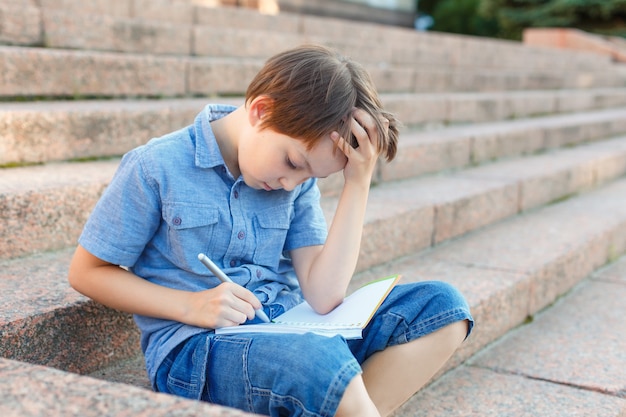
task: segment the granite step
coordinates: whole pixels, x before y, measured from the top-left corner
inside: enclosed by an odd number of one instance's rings
[[[577,356],[558,355],[571,361],[552,373],[545,368],[556,360],[546,353],[546,330],[523,330],[522,340],[513,329],[536,315],[539,324],[544,310],[592,272],[626,252],[626,141],[622,109],[598,110],[626,106],[625,69],[593,54],[523,46],[519,43],[413,31],[311,16],[264,16],[246,9],[209,9],[185,0],[8,0],[0,6],[0,46],[0,68],[0,100],[45,98],[46,102],[0,102],[0,166],[56,161],[42,165],[0,170],[0,305],[0,416],[178,415],[245,416],[241,412],[149,392],[132,317],[96,304],[71,289],[66,280],[68,264],[82,225],[119,163],[118,155],[150,138],[188,124],[206,101],[195,96],[240,96],[272,47],[306,39],[320,40],[344,50],[369,66],[387,107],[410,127],[397,162],[379,170],[368,208],[361,259],[352,287],[391,271],[402,273],[405,280],[438,279],[454,283],[466,294],[478,323],[474,334],[430,386],[407,403],[397,416],[466,414],[501,415],[541,410],[546,415],[576,415],[581,410],[607,410],[607,415],[624,415],[620,390],[610,378],[591,380],[561,373],[566,366],[576,371]],[[595,284],[583,304],[614,306],[611,321],[622,304],[619,289]],[[516,396],[514,412],[504,408],[510,401],[490,405],[504,389],[514,392],[520,387],[547,394],[561,410],[550,409],[536,396]],[[335,176],[323,182],[325,212],[330,221],[341,177]],[[251,34],[245,30],[260,31],[272,41],[269,49],[233,47]],[[219,41],[217,50],[198,40],[221,33],[234,42]],[[482,126],[459,126],[419,133],[412,129],[481,122]],[[510,353],[528,339],[538,340],[525,355]],[[100,33],[102,51],[81,50],[95,46],[86,33]],[[595,326],[582,320],[560,323],[560,331],[581,331],[563,324]],[[584,395],[566,405],[573,389],[572,385]],[[605,323],[594,342],[611,331]],[[92,27],[72,39],[83,23]],[[103,158],[86,162],[62,162],[82,158]],[[219,24],[239,29],[214,31]],[[588,365],[596,370],[604,364],[598,361]],[[561,384],[560,388],[544,384],[546,380]],[[49,101],[69,97],[75,101]]]
[[[230,94],[243,94],[249,82],[269,56],[269,50],[267,56],[182,56],[83,50],[57,49],[37,47],[9,46],[0,46],[0,64],[4,69],[0,87],[0,97],[8,98],[59,97],[63,98],[160,97]],[[530,74],[528,81],[518,82],[514,79],[514,72],[498,74],[497,69],[486,72],[479,70],[449,73],[431,69],[422,71],[423,67],[413,64],[390,64],[386,61],[366,64],[380,92],[414,92],[427,89],[446,90],[462,86],[463,90],[504,88],[509,89],[539,87],[576,87],[613,86],[618,89],[624,84],[619,74],[613,83],[607,81],[612,78],[603,71],[596,75],[605,82],[577,82],[578,76],[572,72],[572,81],[557,85],[543,85],[541,80],[555,77]],[[354,48],[344,47],[353,56]],[[470,82],[477,82],[473,88]],[[240,50],[232,46],[231,50]]]
[[[421,251],[366,270],[355,276],[351,290],[372,279],[392,272],[403,274],[403,281],[442,280],[456,285],[468,298],[476,323],[474,333],[430,385],[417,394],[395,413],[394,417],[463,415],[514,416],[531,415],[537,405],[544,415],[569,416],[607,415],[620,417],[625,405],[621,372],[623,359],[616,336],[623,324],[619,322],[626,261],[622,254],[626,251],[626,179],[622,179],[583,195],[510,218],[429,250]],[[108,381],[149,388],[140,353],[134,356],[94,371],[89,376]],[[554,308],[553,303],[581,283],[584,289],[590,275],[596,280],[608,281],[563,313],[558,310],[567,300],[560,300]],[[599,344],[605,355],[595,355],[581,364],[581,352],[587,352]],[[547,316],[557,317],[550,328],[539,327]],[[616,366],[604,373],[607,356]],[[602,269],[603,265],[620,258],[611,268]],[[602,409],[609,414],[595,414],[589,410]],[[539,395],[547,390],[556,398]],[[623,287],[608,287],[610,281]],[[547,384],[547,380],[561,385]],[[570,354],[561,356],[563,350]]]
[[[0,357],[51,367],[74,373],[84,373],[115,361],[136,355],[139,348],[139,333],[130,315],[115,311],[92,301],[73,290],[67,282],[68,268],[74,249],[69,248],[54,252],[49,252],[9,261],[0,261],[3,270],[0,274],[0,287],[3,291],[0,315]]]
[[[397,240],[391,253],[398,256],[413,250],[435,244],[491,222],[588,189],[622,175],[626,169],[626,138],[619,137],[571,148],[558,149],[539,155],[510,158],[495,163],[463,169],[437,175],[379,182],[373,189],[366,228],[380,237],[369,239],[373,246],[363,245],[364,258],[371,262],[382,256],[376,244],[381,243],[386,246],[384,233],[391,233],[404,222],[415,226],[415,230],[403,241]],[[119,163],[118,159],[76,163],[60,163],[3,170],[0,179],[0,206],[5,228],[0,229],[0,259],[13,258],[35,253],[60,249],[74,244],[92,208],[111,178]],[[324,201],[325,208],[330,214],[336,201],[336,192],[341,185],[341,174],[336,174],[323,181],[321,187],[327,197]],[[392,176],[383,168],[381,178]],[[409,229],[399,227],[408,233]]]
[[[251,10],[226,8],[202,9],[211,20],[199,18],[199,23],[189,24],[121,17],[109,15],[83,14],[77,20],[75,11],[43,9],[39,15],[27,7],[4,6],[5,20],[25,21],[30,17],[41,16],[41,23],[33,27],[39,29],[29,37],[26,30],[13,30],[4,42],[0,35],[0,43],[27,46],[43,46],[56,49],[71,49],[161,55],[257,58],[264,59],[283,50],[305,43],[313,42],[331,45],[367,65],[378,82],[379,87],[392,91],[410,90],[415,92],[438,91],[473,91],[578,88],[623,86],[625,75],[618,67],[607,65],[601,68],[588,68],[572,67],[564,74],[562,69],[553,67],[538,69],[518,67],[512,68],[482,67],[483,60],[477,59],[474,66],[457,67],[456,60],[442,60],[435,50],[410,54],[414,59],[398,61],[397,57],[406,53],[394,52],[394,45],[414,44],[423,35],[413,31],[384,27],[375,27],[382,35],[367,42],[333,35],[333,31],[318,32],[310,29],[314,23],[328,27],[328,22],[311,20],[301,15],[283,15],[267,16]],[[270,19],[275,25],[260,24],[225,26],[220,16],[229,20],[263,21]],[[525,54],[532,55],[532,50]]]
[[[14,204],[1,210],[8,220],[3,231],[0,261],[0,286],[4,295],[0,356],[85,373],[93,372],[110,361],[132,356],[137,348],[137,335],[129,316],[99,306],[70,290],[65,277],[72,249],[89,212],[116,166],[118,161],[100,161],[81,164],[68,164],[49,170],[52,165],[11,170],[20,181],[12,181],[14,194],[5,194],[5,200]],[[500,162],[444,174],[380,183],[371,190],[358,271],[365,271],[400,258],[456,241],[466,235],[549,203],[586,192],[623,176],[626,172],[626,136],[560,150],[541,155],[507,159]],[[328,196],[321,202],[330,222],[336,204],[336,197]],[[59,347],[59,343],[73,344],[74,357]],[[42,334],[54,344],[37,343]],[[45,171],[44,175],[33,175],[32,169]],[[45,178],[44,187],[36,185]],[[27,172],[34,176],[28,181]],[[79,354],[85,357],[76,361]]]
[[[224,94],[242,94],[251,78],[260,68],[264,61],[256,59],[242,59],[159,56],[154,55],[50,49],[46,48],[2,46],[0,50],[0,66],[4,68],[0,96],[7,98],[52,98],[56,97],[71,98],[150,97],[167,97]]]
[[[412,416],[447,417],[451,415],[450,405],[454,404],[454,415],[478,415],[487,417],[540,415],[560,417],[585,416],[622,417],[626,411],[626,385],[624,375],[626,364],[626,341],[621,335],[626,334],[626,325],[623,318],[626,313],[626,255],[593,273],[547,309],[537,314],[533,320],[513,330],[419,393],[398,412],[396,416]]]
[[[370,268],[356,275],[353,284],[357,286],[386,271],[403,274],[403,280],[443,280],[457,286],[467,297],[477,321],[476,332],[458,353],[454,363],[458,363],[548,306],[599,267],[618,258],[626,252],[626,178],[622,178],[591,191],[511,217],[446,242]]]
[[[552,262],[560,264],[559,273],[582,275],[578,268],[591,252],[594,256],[592,269],[603,262],[597,250],[585,251],[580,237],[588,236],[588,248],[603,246],[593,237],[624,236],[624,230],[611,228],[619,223],[612,208],[622,208],[622,224],[624,201],[613,201],[615,197],[624,196],[624,185],[617,184],[585,196],[569,209],[574,199],[528,214],[511,232],[522,231],[519,237],[494,230],[481,238],[478,233],[465,237],[447,251],[467,250],[477,243],[476,252],[506,246],[489,259],[497,259],[499,253],[510,261],[500,265],[476,265],[451,259],[424,263],[427,254],[420,254],[415,264],[423,267],[414,269],[408,261],[385,265],[381,269],[409,272],[408,277],[423,274],[419,279],[442,279],[458,284],[463,282],[477,320],[476,330],[463,349],[479,337],[488,348],[472,347],[479,352],[474,357],[467,351],[445,369],[451,369],[411,399],[395,416],[447,416],[451,415],[526,416],[540,410],[542,415],[567,416],[622,416],[626,406],[619,390],[622,382],[619,362],[606,373],[606,360],[622,360],[614,335],[618,334],[610,323],[620,316],[626,258],[622,258],[606,268],[592,272],[592,276],[552,307],[538,313],[530,323],[508,332],[500,329],[490,336],[496,340],[503,331],[506,335],[491,347],[484,340],[496,317],[502,319],[502,312],[520,308],[518,319],[524,318],[526,298],[518,302],[518,296],[529,297],[523,274],[555,278],[555,273],[542,275],[541,270],[550,270]],[[146,391],[145,375],[141,380],[142,365],[140,356],[102,369],[91,375],[103,381],[46,367],[0,358],[0,367],[6,387],[1,392],[0,411],[7,416],[42,416],[72,416],[101,416],[104,406],[110,416],[126,415],[130,409],[134,415],[198,415],[243,416],[249,414]],[[545,233],[544,223],[553,224],[555,219],[561,220],[552,226],[568,232],[556,244],[546,245],[551,239],[543,240],[541,249],[533,250],[526,237]],[[588,223],[589,213],[602,228],[585,227],[586,232],[576,233],[569,226],[582,218]],[[581,364],[581,352],[595,351],[600,346],[605,355],[585,355],[586,362]],[[616,259],[616,252],[624,249],[623,239],[607,256],[609,261]],[[35,384],[41,392],[35,405],[29,391]],[[523,261],[528,253],[534,254],[530,263]],[[565,261],[568,257],[579,260],[575,265]],[[571,246],[566,243],[572,235],[576,238]],[[538,226],[529,230],[525,225],[534,223]],[[553,334],[562,339],[563,343],[555,342]],[[518,258],[518,268],[509,259]],[[504,319],[505,327],[516,327]],[[612,222],[602,221],[608,213]],[[502,229],[507,222],[492,227]],[[461,366],[454,365],[469,356]],[[515,249],[513,257],[508,255],[511,248]],[[557,252],[550,255],[549,245]],[[446,248],[440,247],[439,259]],[[369,271],[374,276],[382,271]],[[608,208],[602,201],[611,201]]]
[[[108,45],[112,38],[126,35],[131,44],[142,38],[160,52],[173,53],[189,50],[187,39],[201,38],[202,33],[193,33],[199,28],[216,28],[227,31],[248,30],[305,36],[311,39],[326,39],[350,47],[363,62],[374,62],[385,56],[384,61],[423,66],[518,70],[536,69],[569,73],[574,69],[616,69],[607,56],[577,51],[530,47],[522,43],[482,38],[476,38],[440,33],[419,33],[411,29],[333,18],[290,13],[264,14],[246,8],[208,7],[200,3],[187,1],[151,0],[118,1],[112,4],[103,0],[87,2],[76,0],[44,0],[36,3],[26,0],[12,0],[0,6],[0,18],[4,23],[0,32],[0,43],[20,45],[43,45],[68,47],[58,39],[66,39],[75,30],[84,40],[68,40],[72,42],[89,42],[89,33],[101,33],[102,45]],[[179,39],[178,48],[154,45],[156,37],[171,45],[173,39]],[[78,31],[81,26],[90,22],[97,15],[101,19],[85,27],[89,30]],[[79,17],[74,19],[61,16],[63,13]],[[112,23],[116,25],[116,33],[111,33]],[[119,48],[129,47],[117,42]],[[89,43],[96,49],[103,47]]]
[[[419,228],[424,234],[419,240],[419,247],[457,235],[474,227],[455,218],[456,207],[469,206],[481,211],[485,203],[499,201],[480,215],[464,209],[460,215],[481,217],[471,221],[483,225],[491,221],[575,193],[619,175],[624,171],[624,138],[619,138],[587,144],[576,148],[557,149],[542,155],[515,158],[482,167],[470,167],[472,162],[467,156],[466,169],[453,171],[441,176],[410,178],[403,182],[393,182],[393,180],[421,175],[424,169],[408,160],[400,161],[396,167],[382,167],[374,193],[386,193],[391,200],[399,198],[398,209],[402,210],[409,204],[400,197],[406,193],[397,187],[413,188],[419,187],[422,197],[417,206],[404,212],[403,217],[413,217],[415,221],[425,215],[430,219],[426,222],[419,220]],[[119,163],[118,157],[107,160],[69,163],[65,162],[1,170],[0,180],[0,205],[5,216],[7,227],[0,230],[0,258],[12,258],[38,252],[54,250],[73,245],[91,209],[108,183]],[[341,174],[324,179],[320,184],[325,195],[333,196],[341,185]],[[432,214],[436,213],[440,229],[434,233]],[[384,203],[379,209],[384,213],[390,209]],[[326,202],[330,210],[334,200],[330,197]],[[374,202],[369,210],[377,210]],[[439,149],[445,155],[446,147]],[[418,212],[424,213],[415,217]]]
[[[491,164],[435,175],[382,183],[371,189],[367,212],[360,258],[357,269],[364,270],[380,263],[435,246],[504,219],[584,192],[626,175],[626,138],[622,137],[569,149],[562,149],[540,155],[507,159]],[[326,198],[322,202],[329,224],[336,205],[336,198]]]
[[[382,94],[382,98],[386,105],[402,113],[398,115],[407,127],[402,133],[398,162],[392,165],[396,171],[402,166],[422,166],[426,172],[440,161],[444,164],[441,168],[448,168],[448,160],[437,148],[448,147],[447,153],[461,159],[453,164],[480,163],[482,159],[524,153],[529,153],[564,144],[571,144],[626,132],[624,119],[626,91],[600,89],[596,91],[524,92],[510,95],[487,93],[464,93],[397,95]],[[0,166],[11,166],[46,162],[118,156],[154,137],[190,124],[206,104],[208,99],[163,99],[159,100],[113,100],[53,101],[14,103],[0,103]],[[222,97],[213,101],[238,105],[242,104],[242,98]],[[440,129],[445,125],[462,125],[455,128]],[[420,125],[423,132],[419,134],[414,128]]]
[[[117,417],[129,416],[140,417],[251,417],[255,415],[233,409],[185,399],[171,395],[155,393],[132,385],[104,381],[58,370],[53,368],[0,358],[0,414],[4,417],[100,417],[104,416]]]

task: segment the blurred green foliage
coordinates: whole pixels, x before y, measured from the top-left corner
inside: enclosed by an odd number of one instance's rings
[[[529,27],[567,27],[576,28],[590,32],[618,36],[626,36],[626,0],[418,0],[418,11],[431,15],[434,19],[434,25],[430,30],[464,34],[514,39],[521,39],[523,29]]]

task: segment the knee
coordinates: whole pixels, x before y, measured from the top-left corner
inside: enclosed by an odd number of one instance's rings
[[[430,303],[435,303],[440,311],[464,310],[469,312],[469,306],[463,294],[453,285],[442,281],[429,281],[422,283],[429,288],[427,290],[431,297]]]

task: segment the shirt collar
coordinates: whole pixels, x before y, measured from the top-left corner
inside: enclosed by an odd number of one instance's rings
[[[219,119],[234,111],[237,107],[232,105],[216,104],[208,104],[197,116],[194,123],[194,127],[196,140],[195,165],[200,168],[214,168],[218,166],[226,166],[210,124],[211,121]]]

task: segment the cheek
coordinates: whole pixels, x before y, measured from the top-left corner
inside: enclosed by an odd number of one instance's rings
[[[331,162],[330,170],[334,173],[341,171],[344,169],[348,160],[346,156],[343,153],[337,152],[335,156],[330,160]]]
[[[240,155],[240,170],[259,179],[270,180],[278,174],[276,174],[280,167],[279,163],[276,156],[258,149],[249,149]]]

